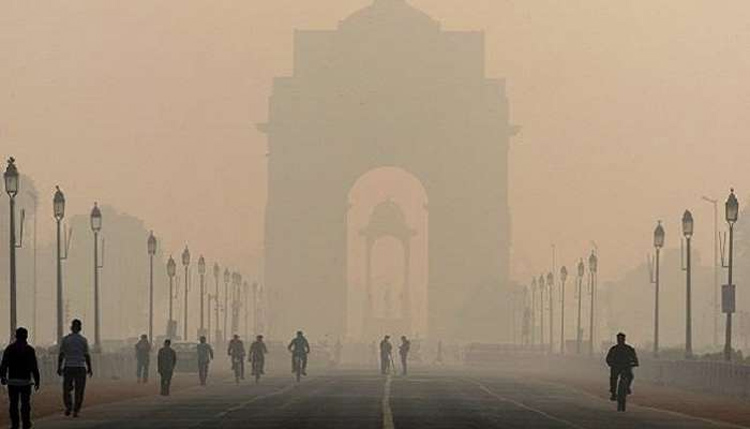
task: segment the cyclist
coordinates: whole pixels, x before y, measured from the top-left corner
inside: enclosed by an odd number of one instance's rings
[[[616,393],[617,389],[618,378],[623,377],[627,378],[627,393],[632,394],[630,386],[634,378],[632,368],[639,366],[639,364],[635,349],[631,346],[625,343],[626,334],[622,333],[617,333],[617,344],[611,347],[606,357],[606,362],[610,369],[610,391],[611,395],[610,400],[617,401]]]
[[[253,362],[252,369],[252,375],[256,375],[255,371],[257,370],[261,375],[264,374],[264,362],[265,356],[268,352],[265,344],[263,341],[263,335],[257,335],[256,340],[251,345],[249,349],[249,362]]]
[[[231,358],[232,366],[233,371],[236,365],[239,365],[240,378],[244,380],[244,364],[245,350],[244,345],[237,334],[235,334],[228,344],[228,354]]]
[[[299,358],[301,365],[301,374],[306,376],[307,356],[310,352],[310,346],[302,331],[297,331],[296,337],[292,339],[287,349],[292,353],[292,373],[295,373],[295,358]]]

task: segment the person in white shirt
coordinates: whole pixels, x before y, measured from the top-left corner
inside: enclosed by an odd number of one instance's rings
[[[82,324],[80,320],[74,319],[71,325],[71,333],[64,337],[60,346],[58,358],[58,375],[63,376],[63,400],[65,407],[65,415],[68,416],[73,412],[73,417],[78,417],[81,409],[84,397],[86,382],[86,376],[92,376],[93,374],[87,339],[80,334],[82,328]],[[73,391],[74,393],[73,397],[70,396]]]

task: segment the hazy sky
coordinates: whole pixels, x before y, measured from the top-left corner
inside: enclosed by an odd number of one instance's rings
[[[187,240],[195,252],[233,264],[248,263],[260,248],[266,187],[266,139],[254,126],[265,120],[272,77],[291,73],[293,29],[332,29],[343,18],[372,0],[218,0],[52,1],[0,0],[0,156],[15,155],[22,171],[36,178],[39,189],[49,194],[42,209],[48,214],[55,183],[67,193],[70,213],[88,211],[95,199],[144,219],[176,254]],[[595,240],[600,249],[602,276],[607,279],[644,260],[656,219],[665,219],[669,245],[679,245],[677,225],[684,208],[692,208],[697,222],[695,245],[706,253],[711,249],[712,208],[699,199],[705,193],[724,200],[731,184],[738,188],[741,203],[749,197],[750,125],[750,3],[743,0],[635,0],[615,3],[596,0],[414,0],[410,1],[443,23],[445,29],[485,30],[488,77],[506,77],[513,121],[524,129],[513,142],[510,156],[514,247],[512,270],[521,281],[550,265],[550,244],[556,242],[560,259],[569,265]],[[51,217],[44,227],[50,238],[53,224]]]

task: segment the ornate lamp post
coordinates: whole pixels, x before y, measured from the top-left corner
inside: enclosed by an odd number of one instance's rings
[[[168,314],[169,318],[167,324],[167,332],[166,334],[168,338],[174,338],[176,335],[176,322],[173,317],[173,311],[174,289],[173,290],[174,282],[174,278],[176,274],[176,264],[171,254],[167,263],[167,272],[169,279],[169,307]]]
[[[98,246],[99,240],[98,236],[102,227],[102,215],[97,203],[96,202],[91,212],[90,219],[90,223],[94,238],[94,295],[95,317],[94,350],[98,353],[101,349],[100,324],[100,308],[99,285],[99,269],[103,268],[103,260],[100,265],[99,258],[99,253]]]
[[[225,287],[224,300],[223,312],[224,318],[223,322],[224,338],[225,343],[228,335],[227,332],[228,310],[229,310],[228,303],[228,291],[229,283],[231,279],[231,275],[228,269],[229,268],[225,268],[224,275],[224,283]]]
[[[17,243],[15,231],[15,198],[19,191],[19,174],[13,157],[8,158],[8,164],[4,175],[5,189],[10,199],[10,226],[9,255],[10,267],[9,271],[10,277],[10,335],[11,341],[14,337],[17,326],[17,295],[16,272],[16,249],[21,247],[21,243]],[[22,227],[21,231],[23,231],[23,212],[22,215]]]
[[[213,267],[213,272],[215,283],[214,306],[215,304],[215,323],[216,327],[215,336],[215,341],[217,344],[221,341],[222,337],[221,331],[219,323],[219,279],[221,271],[218,263],[215,263]]]
[[[577,290],[578,304],[577,321],[576,344],[576,353],[579,354],[581,353],[582,338],[583,333],[581,324],[582,308],[582,282],[584,274],[585,268],[584,262],[581,258],[577,267]]]
[[[686,273],[686,331],[685,354],[686,359],[692,358],[692,351],[691,300],[691,240],[693,233],[693,229],[694,223],[691,211],[685,210],[682,220],[682,229],[686,244],[685,260],[686,259],[683,269]]]
[[[56,263],[57,275],[56,302],[56,332],[57,344],[60,345],[63,337],[64,312],[63,303],[63,299],[62,260],[67,259],[67,252],[68,238],[66,233],[65,246],[66,250],[63,256],[63,252],[61,234],[61,223],[65,214],[65,197],[59,187],[56,187],[56,191],[53,200],[53,214],[56,221],[57,257]]]
[[[561,300],[561,318],[560,355],[564,354],[565,348],[565,285],[568,273],[567,269],[564,265],[560,270],[560,278],[561,290],[560,294]]]
[[[205,281],[206,265],[204,257],[201,255],[198,262],[198,270],[200,278],[200,328],[198,337],[206,335],[204,324],[204,312],[205,290]]]
[[[665,233],[660,221],[659,221],[654,231],[654,239],[653,243],[655,251],[655,260],[651,269],[651,281],[655,286],[655,296],[654,339],[653,351],[654,357],[658,357],[659,351],[659,297],[660,275],[660,250],[664,245]]]
[[[150,267],[149,276],[149,340],[153,345],[153,288],[153,277],[154,271],[153,267],[154,257],[156,253],[157,247],[157,242],[156,238],[153,234],[153,231],[151,231],[147,241],[147,249],[149,256],[149,269]]]
[[[591,291],[590,327],[590,335],[589,354],[593,356],[594,350],[594,345],[595,337],[594,339],[595,327],[595,303],[596,281],[596,276],[598,268],[598,258],[593,250],[589,258],[589,267]]]
[[[549,353],[552,354],[553,350],[553,338],[554,334],[553,324],[554,317],[553,316],[553,296],[554,276],[550,271],[547,275],[548,296],[549,306]]]
[[[182,263],[184,267],[185,276],[184,277],[184,306],[183,315],[184,323],[183,330],[184,334],[183,341],[187,341],[188,337],[188,292],[189,276],[190,254],[188,247],[186,246],[182,254]]]
[[[732,188],[730,194],[725,204],[725,218],[729,228],[729,254],[728,265],[724,266],[728,269],[728,279],[727,284],[722,287],[722,309],[726,316],[725,344],[724,351],[724,357],[726,361],[731,361],[732,347],[732,314],[735,310],[735,286],[732,282],[733,268],[733,231],[734,225],[738,218],[739,204]]]

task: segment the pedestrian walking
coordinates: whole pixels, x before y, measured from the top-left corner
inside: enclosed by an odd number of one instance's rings
[[[171,381],[177,361],[177,357],[175,352],[171,347],[171,340],[166,339],[163,346],[159,351],[157,357],[157,368],[161,378],[161,389],[160,394],[163,396],[169,396]]]
[[[78,417],[83,403],[87,376],[93,376],[91,360],[87,338],[80,334],[82,327],[82,322],[78,319],[74,319],[71,324],[71,333],[64,337],[60,346],[58,358],[58,366],[57,373],[63,377],[63,401],[65,408],[65,415],[69,416],[72,411],[73,417]]]
[[[0,367],[0,383],[7,386],[9,398],[9,411],[11,423],[11,429],[19,429],[19,399],[21,415],[20,419],[24,429],[32,428],[31,417],[31,400],[32,384],[37,391],[40,385],[40,376],[35,349],[27,343],[28,331],[22,327],[18,327],[15,334],[15,341],[4,350]]]
[[[135,350],[137,369],[137,383],[146,383],[148,382],[151,345],[147,335],[143,334],[135,346]]]
[[[380,351],[381,369],[381,373],[385,376],[389,371],[391,366],[392,356],[392,345],[389,340],[391,336],[385,335],[383,340],[380,343]]]
[[[401,336],[401,344],[399,347],[399,353],[401,360],[402,369],[402,373],[404,376],[407,375],[407,360],[411,345],[411,343],[406,336]]]
[[[201,336],[199,342],[197,346],[197,352],[198,368],[200,384],[205,386],[207,378],[209,364],[214,356],[213,351],[210,345],[206,341],[206,336]]]

